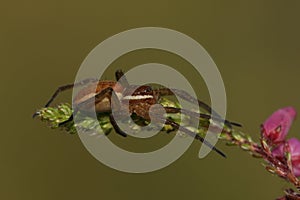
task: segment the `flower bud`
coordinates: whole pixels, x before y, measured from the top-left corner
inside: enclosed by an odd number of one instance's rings
[[[292,107],[287,107],[278,110],[273,113],[261,126],[261,128],[262,136],[266,139],[273,144],[279,144],[279,143],[284,141],[292,123],[296,116],[296,112],[294,108]]]

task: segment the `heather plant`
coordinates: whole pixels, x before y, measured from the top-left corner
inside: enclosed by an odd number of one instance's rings
[[[253,141],[249,134],[244,133],[240,129],[229,127],[224,124],[223,129],[218,128],[219,124],[215,124],[211,119],[200,119],[199,128],[191,127],[188,128],[198,133],[201,137],[205,136],[209,123],[216,131],[216,133],[221,140],[225,141],[228,146],[238,146],[243,150],[249,152],[253,157],[263,159],[265,169],[269,172],[285,180],[290,183],[292,188],[285,189],[284,196],[277,198],[279,200],[300,200],[300,182],[298,178],[300,175],[300,141],[296,138],[288,138],[288,132],[296,116],[296,110],[292,107],[285,107],[276,111],[261,124],[260,139],[258,142]],[[108,114],[103,113],[98,116],[98,121],[78,112],[77,114],[80,119],[75,125],[73,121],[59,125],[69,118],[72,113],[72,107],[68,104],[64,103],[54,107],[43,108],[37,112],[41,120],[47,122],[51,128],[59,128],[69,133],[74,134],[79,130],[98,135],[107,134],[113,130]],[[180,105],[162,97],[161,104],[164,105],[179,108]],[[167,117],[177,122],[181,121],[180,114],[167,114]],[[174,131],[173,127],[169,125],[164,125],[162,132],[167,132]],[[139,129],[137,124],[129,124],[134,131],[138,133]],[[188,127],[188,115],[183,122]],[[137,122],[142,119],[135,119],[135,122]]]

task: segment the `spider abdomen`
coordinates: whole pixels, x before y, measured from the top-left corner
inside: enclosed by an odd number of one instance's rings
[[[79,104],[93,97],[100,92],[108,88],[112,88],[117,94],[121,94],[122,90],[123,92],[123,88],[121,85],[114,81],[100,81],[97,83],[93,83],[85,87],[81,90],[77,94],[74,99],[74,104],[78,105]],[[109,94],[105,94],[101,99],[96,99],[94,100],[96,101],[87,103],[81,106],[80,109],[85,111],[94,112],[92,103],[93,104],[95,105],[95,111],[98,113],[106,112],[110,112],[111,110],[110,100],[111,96]]]

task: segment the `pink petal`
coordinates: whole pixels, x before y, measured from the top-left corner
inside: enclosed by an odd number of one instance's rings
[[[293,172],[295,175],[296,176],[300,176],[300,157],[298,157],[293,159],[292,160]]]
[[[290,149],[292,156],[300,156],[300,141],[296,138],[292,138],[288,140],[288,143],[290,147]]]
[[[287,141],[287,142],[289,146],[291,155],[292,162],[293,172],[296,176],[300,176],[300,141],[296,138],[292,138]],[[274,156],[280,160],[284,157],[284,149],[285,143],[282,143],[272,151],[273,156]]]
[[[286,107],[276,111],[264,122],[262,126],[263,130],[263,135],[264,137],[269,139],[270,140],[274,143],[279,143],[285,140],[285,138],[289,130],[293,120],[294,120],[296,116],[296,112],[294,108],[292,107]]]

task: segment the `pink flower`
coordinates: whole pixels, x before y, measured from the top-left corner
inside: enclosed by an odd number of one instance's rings
[[[276,111],[263,123],[261,127],[262,129],[262,133],[263,137],[267,139],[274,144],[279,144],[279,143],[284,141],[292,123],[296,116],[296,110],[292,107],[285,107],[287,108],[283,108]]]
[[[292,163],[293,172],[295,175],[296,176],[300,176],[300,142],[299,140],[295,138],[292,138],[287,141],[287,142],[289,146],[289,151],[291,155],[291,159]],[[274,156],[280,160],[283,160],[285,153],[285,147],[284,149],[285,143],[282,143],[282,144],[275,148],[272,152],[273,156]]]

